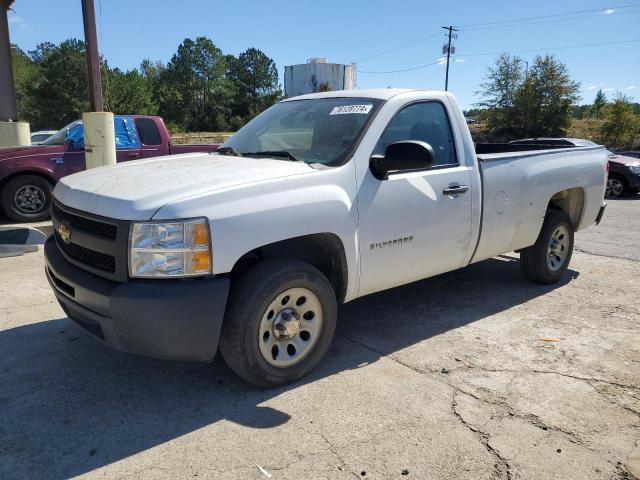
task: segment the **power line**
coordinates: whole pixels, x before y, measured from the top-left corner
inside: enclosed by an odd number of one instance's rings
[[[437,33],[424,37],[402,45],[400,45],[391,49],[387,50],[381,52],[361,59],[354,62],[355,63],[360,63],[397,51],[402,49],[422,42],[428,39],[441,35],[438,31]]]
[[[583,15],[570,18],[560,18],[538,21],[505,23],[500,25],[493,25],[465,28],[461,28],[462,31],[467,32],[482,30],[488,30],[498,28],[506,28],[555,23],[564,22],[568,22],[593,18],[617,18],[622,15],[626,15],[640,13],[640,10],[636,10],[632,11],[617,12],[614,14],[602,14],[604,13]]]
[[[491,21],[479,23],[457,25],[461,28],[489,25],[499,25],[499,24],[541,19],[575,15],[587,13],[601,12],[605,12],[608,10],[615,10],[640,6],[640,3],[638,3],[625,5],[613,6],[606,8],[593,9],[576,11],[529,17],[523,17],[512,19]]]
[[[598,17],[607,18],[618,16],[624,14],[628,14],[639,13],[640,11],[620,12],[609,14],[603,13],[609,10],[618,10],[636,7],[640,6],[640,3],[614,6],[607,8],[591,9],[537,16],[508,19],[479,23],[457,25],[463,31],[484,30],[498,27],[503,28],[515,26],[535,25],[547,23],[552,23],[566,21],[572,21]],[[403,49],[423,42],[427,40],[438,36],[442,34],[438,32],[378,53],[361,59],[353,63],[362,63]],[[556,18],[570,16],[590,13],[592,15],[584,15],[572,18]],[[539,21],[530,22],[530,20],[543,20]],[[370,72],[373,73],[387,73],[385,72]],[[363,73],[371,73],[369,72],[360,72]]]
[[[597,43],[573,45],[554,47],[547,47],[532,49],[507,51],[472,53],[467,54],[461,53],[457,55],[465,57],[481,56],[498,55],[502,53],[524,53],[551,50],[557,50],[603,46],[635,43],[640,42],[640,39]],[[397,73],[420,69],[439,64],[445,64],[444,58],[439,60],[425,65],[423,65],[401,69],[384,71],[358,71],[359,73],[370,74],[382,74]]]
[[[358,73],[369,74],[381,74],[396,73],[409,71],[416,70],[443,63],[442,59],[435,62],[423,65],[397,70],[383,71],[364,71],[358,70]]]
[[[578,48],[594,47],[599,46],[613,45],[633,43],[640,42],[640,39],[636,39],[630,40],[608,42],[584,44],[564,46],[554,47],[546,47],[533,49],[515,50],[509,51],[493,52],[471,53],[467,54],[461,53],[460,56],[468,57],[477,56],[482,56],[497,55],[503,53],[524,53],[551,50],[558,50]]]

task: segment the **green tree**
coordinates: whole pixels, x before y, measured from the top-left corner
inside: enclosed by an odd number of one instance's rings
[[[483,99],[478,106],[486,108],[486,118],[489,130],[496,138],[505,140],[533,136],[560,136],[565,134],[571,123],[574,107],[578,99],[579,84],[570,79],[566,66],[551,56],[538,56],[526,76],[523,67],[523,60],[503,53],[498,59],[495,66],[490,68],[480,93]]]
[[[126,114],[143,114],[150,115],[157,114],[158,108],[158,104],[155,98],[152,85],[145,76],[136,70],[132,70],[127,72],[122,72],[119,68],[113,69],[106,69],[107,81],[102,83],[105,83],[104,96],[105,110],[111,111],[115,113]]]
[[[169,121],[190,130],[218,130],[225,122],[224,113],[228,100],[226,81],[224,75],[226,68],[226,60],[220,49],[216,47],[210,39],[203,37],[198,37],[195,41],[191,39],[185,39],[167,65],[166,69],[160,72],[159,101],[161,114]]]
[[[26,86],[25,91],[26,98],[24,103],[25,119],[32,123],[32,129],[47,128],[58,128],[80,117],[82,112],[89,110],[87,73],[84,42],[76,39],[69,39],[56,46],[50,43],[39,44],[34,51],[30,52],[31,59],[37,66],[37,73],[30,84]]]
[[[607,102],[607,98],[603,91],[599,89],[594,100],[593,105],[591,110],[594,117],[598,119],[602,117],[603,110]]]
[[[282,92],[278,84],[278,72],[273,60],[256,48],[250,48],[236,57],[230,57],[228,61],[229,66],[227,77],[233,84],[232,88],[235,96],[235,114],[245,117],[252,117],[269,107],[281,97]]]
[[[552,56],[537,56],[527,77],[519,89],[516,102],[516,116],[515,127],[517,136],[564,136],[571,124],[574,107],[579,99],[579,83],[572,81],[568,73],[567,67]]]
[[[20,118],[23,119],[31,116],[26,109],[26,105],[28,97],[27,87],[37,79],[37,66],[25,52],[15,45],[11,43],[11,49],[12,63],[16,94],[17,105]]]
[[[514,135],[513,119],[516,106],[516,99],[524,77],[522,65],[522,60],[518,57],[503,52],[496,61],[495,66],[490,67],[484,81],[480,86],[482,90],[478,92],[482,99],[477,106],[486,109],[486,120],[492,133],[498,136]]]
[[[632,148],[636,142],[636,136],[640,134],[640,116],[634,113],[634,108],[630,98],[618,92],[613,101],[607,105],[604,110],[604,114],[605,120],[601,128],[601,134],[606,145],[619,148]]]

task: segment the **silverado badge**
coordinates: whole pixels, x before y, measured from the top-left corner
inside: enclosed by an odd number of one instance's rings
[[[60,223],[57,229],[57,231],[61,239],[66,243],[68,243],[71,235],[71,231],[64,223]]]

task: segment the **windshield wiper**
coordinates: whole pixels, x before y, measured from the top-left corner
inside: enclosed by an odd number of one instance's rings
[[[243,155],[234,148],[235,147],[228,146],[226,147],[217,148],[216,153],[223,155],[237,156],[241,156]]]
[[[247,152],[243,153],[243,155],[248,156],[268,156],[273,157],[282,158],[294,161],[302,161],[295,157],[291,152],[283,150],[275,150],[273,151],[269,151]]]

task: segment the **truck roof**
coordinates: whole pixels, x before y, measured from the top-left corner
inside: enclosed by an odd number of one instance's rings
[[[321,92],[293,97],[283,100],[284,101],[304,100],[309,99],[325,98],[346,97],[371,98],[386,100],[399,94],[417,91],[430,91],[427,89],[412,89],[390,88],[377,88],[379,89],[344,90]]]

